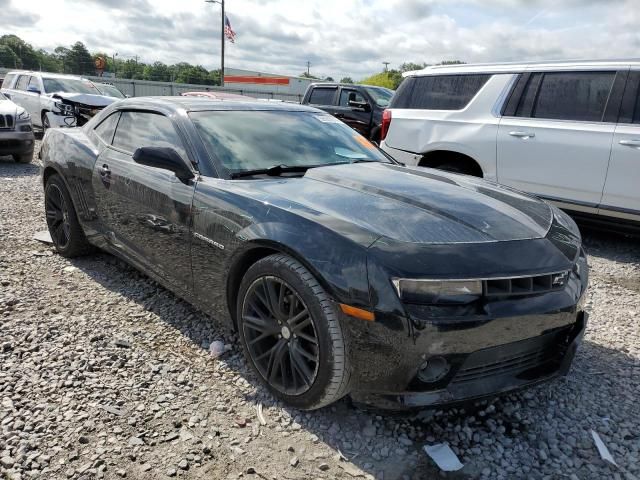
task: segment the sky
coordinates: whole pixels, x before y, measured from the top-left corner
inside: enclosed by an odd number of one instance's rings
[[[226,12],[237,35],[235,44],[227,43],[226,66],[298,76],[305,71],[307,61],[311,62],[311,73],[316,76],[349,77],[357,80],[382,70],[385,60],[393,68],[405,62],[436,63],[446,59],[479,62],[626,57],[640,57],[640,0],[225,0]],[[220,67],[220,6],[197,0],[0,0],[0,34],[16,34],[37,48],[52,50],[59,45],[70,45],[80,40],[93,52],[118,53],[119,58],[132,58],[137,55],[141,61],[173,63],[184,61],[211,69]]]

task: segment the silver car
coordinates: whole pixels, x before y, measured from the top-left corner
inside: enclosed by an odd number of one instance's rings
[[[15,161],[22,163],[28,163],[32,160],[34,145],[34,136],[29,113],[23,108],[18,106],[0,92],[0,156],[8,155],[12,155]]]

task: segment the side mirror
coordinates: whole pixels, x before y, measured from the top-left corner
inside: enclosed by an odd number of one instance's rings
[[[41,94],[41,92],[36,86],[32,85],[28,85],[27,88],[27,92],[39,94]]]
[[[356,108],[361,109],[365,111],[370,111],[370,106],[367,101],[363,101],[349,100],[348,105],[353,108]]]
[[[136,149],[133,155],[133,159],[136,163],[147,166],[171,171],[175,173],[176,177],[182,181],[185,182],[194,178],[194,174],[188,167],[185,162],[173,148],[165,147],[143,147]]]

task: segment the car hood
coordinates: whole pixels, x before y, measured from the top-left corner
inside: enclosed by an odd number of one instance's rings
[[[105,107],[118,100],[116,98],[100,95],[76,93],[55,92],[51,96],[54,98],[58,98],[70,101],[75,103],[97,107]]]
[[[398,165],[378,163],[359,163],[315,168],[308,170],[303,178],[280,178],[276,180],[251,181],[246,191],[259,196],[261,201],[289,210],[311,212],[316,219],[331,228],[340,230],[339,225],[347,223],[365,230],[377,238],[383,237],[400,242],[423,244],[476,243],[544,238],[553,222],[553,211],[549,205],[534,197],[477,178],[447,173],[433,169],[403,167]]]
[[[9,100],[0,100],[0,114],[3,115],[8,115],[15,116],[17,108],[16,104]]]

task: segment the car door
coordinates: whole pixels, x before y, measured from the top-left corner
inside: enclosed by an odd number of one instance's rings
[[[354,129],[366,137],[369,137],[371,120],[371,104],[363,95],[363,94],[352,88],[341,87],[339,95],[339,100],[335,110],[335,116]],[[359,102],[363,107],[350,106],[349,102]]]
[[[25,108],[30,114],[32,118],[39,122],[40,116],[40,97],[42,90],[42,85],[39,78],[35,76],[29,76],[29,82],[27,85],[25,95]]]
[[[111,144],[100,153],[95,164],[92,181],[97,209],[109,244],[132,261],[154,273],[179,290],[190,292],[192,287],[190,248],[191,207],[195,186],[195,181],[181,182],[172,171],[137,164],[132,157],[138,147],[173,147],[189,166],[190,161],[181,136],[172,120],[162,114],[144,111],[122,111]]]
[[[640,221],[640,71],[632,70],[629,74],[620,111],[619,120],[613,138],[610,162],[599,213]]]
[[[26,89],[30,80],[30,75],[21,75],[17,78],[15,86],[11,93],[11,100],[18,105],[28,110],[28,101]]]
[[[514,106],[513,111],[505,113],[500,121],[497,137],[497,177],[499,182],[556,201],[565,208],[594,212],[601,199],[616,121],[606,114],[618,106],[608,101],[615,84],[619,85],[615,70],[603,71],[564,71],[530,72],[519,81],[527,80],[521,89],[521,95],[517,102],[508,101]]]

